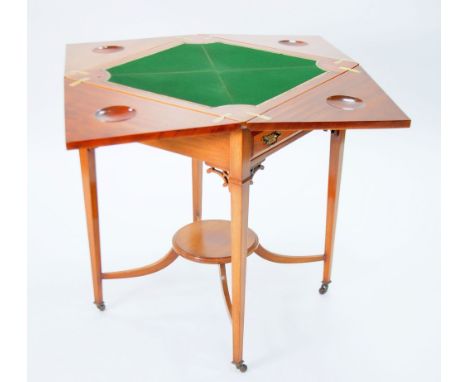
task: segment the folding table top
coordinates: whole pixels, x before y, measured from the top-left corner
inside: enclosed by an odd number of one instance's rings
[[[65,75],[65,107],[67,148],[92,147],[164,137],[203,134],[234,129],[245,126],[252,130],[293,130],[409,127],[411,121],[368,75],[359,64],[351,60],[319,36],[286,37],[282,36],[249,36],[197,35],[68,45]]]

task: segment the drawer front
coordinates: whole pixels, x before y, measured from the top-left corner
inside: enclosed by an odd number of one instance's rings
[[[253,158],[268,151],[272,149],[282,142],[286,140],[294,135],[299,132],[296,130],[288,130],[284,131],[279,130],[275,131],[264,131],[260,132],[253,137]]]

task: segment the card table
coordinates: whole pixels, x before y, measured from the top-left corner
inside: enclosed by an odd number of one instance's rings
[[[195,35],[68,45],[64,80],[66,143],[67,149],[77,149],[80,157],[95,304],[99,310],[104,311],[102,280],[144,276],[162,270],[179,257],[197,262],[219,266],[222,290],[232,323],[233,363],[242,372],[248,370],[243,358],[243,339],[247,257],[254,253],[266,260],[279,263],[296,263],[319,262],[323,263],[323,278],[318,292],[325,294],[329,289],[345,135],[350,129],[408,128],[411,121],[359,65],[319,36]],[[171,247],[165,256],[150,265],[114,272],[103,272],[101,265],[98,202],[95,153],[97,147],[135,142],[190,157],[192,161],[193,222],[182,227],[174,234]],[[325,236],[323,253],[309,256],[291,256],[274,253],[262,246],[257,235],[248,226],[249,189],[258,170],[264,170],[264,159],[313,130],[326,131],[330,136],[330,147]],[[204,163],[208,168],[207,172],[218,175],[231,194],[231,221],[202,219],[202,172]],[[231,284],[229,288],[226,276],[226,266],[231,263]]]

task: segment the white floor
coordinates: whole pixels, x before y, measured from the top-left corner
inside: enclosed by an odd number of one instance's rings
[[[439,106],[437,30],[394,41],[360,37],[360,41],[335,33],[335,43],[358,61],[414,120],[410,130],[349,131],[346,142],[333,278],[328,295],[320,296],[321,264],[283,265],[269,263],[253,255],[248,260],[245,336],[245,360],[250,369],[242,376],[231,364],[230,324],[222,297],[216,266],[205,266],[180,259],[160,273],[138,279],[105,281],[106,312],[99,312],[92,304],[92,292],[78,154],[64,150],[61,78],[64,40],[81,36],[66,31],[65,22],[61,21],[62,34],[55,32],[45,9],[31,8],[35,18],[31,24],[31,65],[29,156],[29,374],[30,382],[173,381],[249,381],[392,382],[439,381]],[[97,156],[104,270],[116,270],[150,263],[167,252],[173,232],[191,219],[190,160],[138,144],[101,148]],[[329,134],[315,131],[269,158],[251,189],[250,225],[259,235],[264,247],[289,254],[321,253],[323,245],[327,160]],[[217,176],[205,175],[204,216],[208,218],[229,218],[229,195]],[[38,42],[49,40],[44,52]]]

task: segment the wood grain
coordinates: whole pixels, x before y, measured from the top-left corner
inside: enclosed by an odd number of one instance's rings
[[[293,264],[321,261],[325,260],[324,259],[324,255],[295,256],[291,256],[278,254],[267,250],[259,244],[257,248],[254,252],[266,260],[277,263],[295,263]]]
[[[168,43],[177,39],[177,37],[170,36],[166,37],[161,37],[131,40],[105,41],[67,44],[66,49],[66,56],[65,73],[73,74],[73,71],[88,71],[97,67],[104,67],[113,65],[114,62],[123,61],[132,56],[140,52],[145,52],[152,48],[163,46]],[[108,54],[96,53],[94,49],[101,46],[110,46],[108,45],[122,46],[124,49],[115,53]]]
[[[147,41],[126,41],[124,50],[113,54],[93,53],[91,48],[102,43],[71,45],[67,50],[67,69],[72,71],[65,80],[66,142],[69,149],[135,142],[152,139],[202,135],[237,130],[242,124],[252,131],[296,130],[331,129],[338,130],[364,128],[383,128],[410,127],[410,120],[357,63],[350,60],[335,48],[317,36],[302,36],[297,38],[307,41],[307,45],[295,46],[280,45],[278,41],[292,36],[247,36],[204,35],[200,36],[178,36]],[[108,82],[105,74],[108,66],[124,62],[184,43],[204,43],[216,41],[302,57],[317,59],[318,65],[328,71],[259,105],[227,105],[213,108]],[[135,117],[126,121],[109,123],[98,122],[94,113],[101,108],[117,105],[129,106],[137,111]],[[327,103],[327,97],[342,95],[360,98],[364,101],[365,107],[351,112],[336,108]],[[76,86],[69,86],[77,79],[83,79],[85,75],[88,79]],[[348,72],[347,67],[357,72]],[[255,142],[254,151],[259,148]]]
[[[254,47],[262,47],[266,49],[275,49],[290,54],[303,54],[309,56],[317,56],[328,57],[336,59],[343,59],[351,61],[353,60],[351,58],[335,47],[321,36],[311,35],[230,35],[218,34],[215,36],[226,41],[235,42],[239,42],[250,45]],[[306,42],[306,45],[292,46],[288,46],[278,43],[282,40],[298,40]]]
[[[175,252],[171,249],[164,257],[153,263],[145,266],[126,270],[112,272],[102,273],[102,279],[112,279],[129,278],[138,277],[154,273],[159,271],[165,268],[175,261],[178,256]]]
[[[176,232],[173,237],[172,244],[174,251],[181,256],[189,260],[201,263],[212,264],[225,264],[231,262],[231,222],[223,220],[204,220],[194,222],[183,227]],[[258,237],[252,230],[248,229],[247,232],[246,242],[247,254],[251,254],[258,247]]]
[[[229,165],[229,133],[222,132],[186,137],[180,137],[145,140],[140,143],[163,149],[167,151],[173,152],[206,162],[210,163],[212,166],[224,169],[228,169]]]
[[[290,130],[331,129],[335,130],[373,128],[401,128],[410,126],[410,119],[386,94],[360,66],[360,73],[349,72],[323,84],[322,85],[299,96],[291,99],[279,106],[266,112],[272,119],[267,121],[255,118],[247,122],[248,127],[253,131],[258,130]],[[338,109],[329,105],[326,101],[329,96],[340,95],[355,97],[362,99],[365,104],[363,108],[351,111]]]
[[[217,114],[211,115],[182,108],[101,88],[85,83],[70,88],[71,80],[65,80],[65,115],[67,148],[69,149],[135,142],[156,138],[194,135],[233,130],[239,128],[238,124],[226,120],[214,123]],[[120,122],[111,122],[107,123],[99,121],[95,116],[96,110],[113,105],[119,105],[128,106],[136,110],[135,118]]]
[[[103,303],[102,276],[101,265],[100,231],[99,233],[99,219],[98,202],[95,151],[92,149],[80,149],[80,159],[85,206],[88,235],[89,247],[91,262],[92,276],[94,296],[94,303],[98,306]]]
[[[243,351],[244,316],[245,302],[246,266],[248,227],[249,194],[250,160],[252,153],[252,137],[250,132],[246,129],[242,129],[231,132],[230,143],[230,171],[229,188],[231,195],[231,244],[232,266],[232,310],[233,362],[239,365],[242,361]]]
[[[259,134],[253,134],[253,157],[260,155],[264,153],[273,149],[277,145],[278,145],[289,138],[298,132],[293,130],[287,131],[283,131],[277,130],[275,131],[270,131],[262,132]],[[277,138],[276,143],[269,145],[264,142],[264,137],[275,132],[281,134]]]
[[[202,161],[206,162],[208,166],[228,171],[229,169],[229,156],[230,148],[229,144],[230,134],[225,132],[191,136],[193,137],[181,137],[154,139],[142,141],[141,143],[168,151],[180,154]],[[281,134],[276,143],[269,146],[263,142],[263,137],[273,132],[271,131],[257,131],[252,133],[253,140],[252,157],[252,167],[280,149],[291,143],[308,132],[288,130],[286,131],[277,131]]]
[[[203,180],[203,162],[196,159],[192,159],[192,200],[193,222],[201,220],[202,214],[202,202]]]
[[[68,149],[79,149],[86,214],[95,304],[103,308],[102,280],[141,276],[161,270],[173,262],[179,255],[200,263],[219,264],[222,291],[232,320],[233,362],[240,368],[243,356],[246,274],[246,257],[255,251],[264,259],[279,263],[300,263],[324,261],[323,282],[326,287],[330,283],[334,246],[345,136],[347,129],[399,128],[410,126],[410,119],[358,64],[318,36],[265,36],[201,35],[197,36],[182,36],[132,41],[80,44],[67,47],[65,94],[66,145]],[[95,152],[97,146],[137,142],[192,158],[192,223],[180,229],[173,237],[172,248],[165,257],[147,266],[116,272],[102,273]],[[108,67],[184,43],[205,43],[217,41],[318,60],[316,64],[327,72],[259,105],[229,105],[213,108],[108,82]],[[271,252],[259,245],[257,236],[248,226],[250,171],[267,157],[315,129],[331,130],[325,243],[324,255],[288,256]],[[231,207],[231,222],[202,220],[203,162],[228,172]],[[101,122],[95,116],[96,111],[109,106],[126,106],[136,110],[129,120],[118,122]],[[354,110],[343,110],[341,96],[360,98],[365,103]],[[123,45],[124,49],[112,54],[94,53],[93,49],[100,45]],[[270,145],[265,145],[264,136],[273,132],[279,132],[278,140]],[[296,46],[278,44],[285,39],[301,40],[307,43]],[[231,262],[231,299],[227,281],[225,264]],[[326,102],[330,97],[334,97],[334,102]]]
[[[323,282],[327,284],[331,281],[331,273],[335,235],[338,207],[341,177],[345,137],[346,131],[337,131],[331,133],[330,150],[328,183],[327,200],[326,233],[325,241]]]
[[[232,304],[228,286],[227,279],[226,269],[225,264],[220,264],[219,267],[219,272],[221,284],[222,288],[223,296],[225,300],[227,311],[228,309],[229,318],[232,319]]]
[[[331,56],[321,55],[319,51],[326,52],[324,48],[328,45],[330,51],[335,50],[330,44],[316,36],[309,36],[314,42],[313,46],[309,45],[300,48],[282,45],[276,41],[272,44],[257,43],[252,41],[252,36],[246,36],[245,41],[241,39],[233,40],[226,36],[206,35],[196,35],[192,36],[176,36],[151,39],[152,43],[146,39],[104,43],[71,45],[67,47],[67,65],[66,78],[76,80],[86,75],[87,82],[96,86],[108,88],[115,92],[121,92],[131,95],[152,99],[205,113],[212,113],[220,117],[234,121],[242,122],[251,118],[253,114],[262,114],[266,111],[307,90],[344,73],[343,66],[352,68],[359,65],[341,55],[339,63]],[[184,43],[194,44],[216,42],[245,47],[314,60],[320,68],[326,70],[326,72],[263,102],[257,105],[225,105],[217,107],[212,107],[147,91],[109,82],[110,74],[107,69],[111,67],[166,50]],[[123,46],[124,50],[111,54],[98,54],[92,50],[97,46],[110,44]],[[258,36],[261,42],[265,42],[266,36]],[[74,63],[72,71],[68,70],[70,66],[69,61]]]

